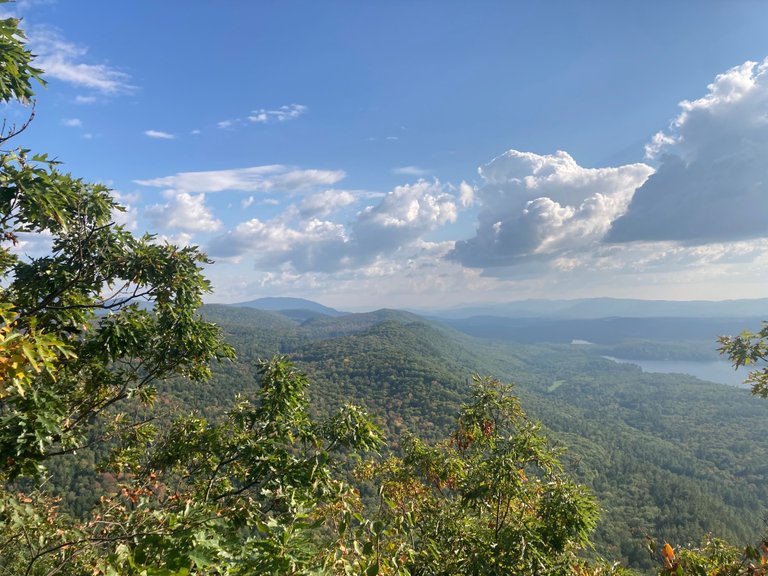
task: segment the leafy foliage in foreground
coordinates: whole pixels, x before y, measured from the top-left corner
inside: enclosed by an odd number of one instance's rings
[[[407,536],[416,544],[411,551],[413,574],[531,574],[570,573],[575,561],[573,553],[586,545],[597,520],[597,507],[592,497],[564,474],[556,453],[547,443],[536,424],[526,418],[510,388],[492,379],[475,378],[471,403],[461,411],[456,428],[448,439],[432,445],[410,435],[403,440],[402,457],[392,457],[378,464],[371,464],[368,471],[381,487],[382,509],[387,523],[406,527]]]
[[[112,466],[123,474],[121,492],[102,498],[99,508],[84,522],[72,521],[49,506],[47,515],[40,512],[51,503],[40,493],[7,498],[0,514],[7,528],[1,552],[5,573],[75,573],[86,568],[92,574],[303,574],[322,567],[334,541],[328,524],[340,513],[359,503],[355,490],[335,477],[343,458],[332,455],[339,452],[377,449],[382,443],[381,435],[362,413],[349,405],[321,424],[307,417],[305,393],[306,379],[285,362],[276,359],[261,366],[262,380],[254,399],[238,398],[225,421],[215,424],[193,415],[179,417],[164,433],[117,452]]]
[[[721,353],[728,355],[735,368],[743,366],[753,368],[749,374],[746,382],[752,385],[752,394],[768,399],[768,322],[757,332],[745,331],[734,337],[725,336],[720,338]]]
[[[346,405],[325,421],[315,421],[307,415],[306,378],[280,357],[261,365],[261,385],[254,399],[238,398],[224,422],[212,423],[199,416],[180,417],[163,433],[117,454],[114,464],[124,480],[119,494],[103,498],[97,510],[84,522],[76,522],[57,511],[54,503],[37,489],[29,494],[3,494],[0,517],[5,528],[0,556],[6,574],[87,573],[96,574],[405,574],[569,574],[582,565],[574,554],[585,545],[598,517],[593,499],[564,475],[556,455],[520,408],[509,388],[490,380],[476,380],[472,402],[460,413],[456,430],[447,441],[431,445],[412,438],[406,442],[405,457],[366,462],[361,473],[381,486],[379,508],[366,511],[355,489],[339,478],[349,457],[382,447],[383,437],[362,411]]]
[[[104,186],[89,184],[59,171],[58,163],[24,149],[0,152],[0,377],[0,478],[42,473],[42,463],[50,457],[71,452],[95,442],[91,422],[122,401],[133,397],[150,405],[155,395],[153,383],[178,374],[200,382],[210,376],[210,361],[232,356],[232,349],[221,341],[218,329],[198,315],[202,294],[211,289],[200,268],[208,259],[194,247],[181,248],[157,244],[151,236],[137,238],[113,222],[113,214],[121,209]],[[31,97],[30,81],[38,76],[15,19],[0,20],[0,45],[4,46],[3,59],[16,58],[0,67],[0,102]],[[17,247],[21,241],[33,238],[40,242],[50,238],[50,249],[44,257],[22,258]],[[11,132],[2,136],[4,142],[15,135]],[[152,311],[138,305],[149,301]]]

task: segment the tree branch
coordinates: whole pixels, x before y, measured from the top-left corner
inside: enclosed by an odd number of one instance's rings
[[[32,100],[32,109],[28,118],[21,127],[17,131],[15,124],[10,127],[8,134],[4,136],[2,135],[6,128],[6,122],[4,119],[0,131],[0,145],[3,145],[4,143],[25,131],[34,118],[36,113],[35,111],[36,101]]]

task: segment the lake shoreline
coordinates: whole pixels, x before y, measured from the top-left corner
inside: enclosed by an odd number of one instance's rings
[[[618,363],[637,365],[643,372],[650,373],[677,374],[686,374],[710,382],[741,388],[750,388],[744,382],[749,372],[743,369],[737,370],[727,361],[723,360],[717,361],[691,361],[669,360],[646,360],[619,358],[602,354],[602,358]]]

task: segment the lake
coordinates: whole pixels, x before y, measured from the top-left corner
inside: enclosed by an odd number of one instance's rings
[[[623,359],[607,356],[603,357],[616,362],[638,365],[644,372],[655,373],[670,373],[688,374],[707,381],[741,387],[749,387],[742,384],[749,371],[744,369],[735,370],[728,361],[688,361],[654,360]]]

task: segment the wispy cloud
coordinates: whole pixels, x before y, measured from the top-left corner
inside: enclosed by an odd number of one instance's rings
[[[175,135],[166,132],[154,130],[147,130],[143,133],[148,137],[156,139],[174,139]]]
[[[391,135],[386,136],[369,136],[366,140],[370,142],[384,141],[387,142],[396,142],[400,140],[400,136]]]
[[[284,105],[275,110],[261,109],[252,111],[248,116],[248,120],[255,123],[283,122],[289,120],[295,119],[304,114],[308,111],[307,106],[296,104]]]
[[[417,176],[424,176],[428,175],[433,172],[429,169],[422,168],[417,166],[404,166],[400,167],[396,167],[392,169],[392,173],[400,175]]]
[[[238,169],[198,172],[185,172],[153,179],[135,180],[138,185],[165,188],[171,188],[192,193],[208,193],[229,190],[248,192],[264,192],[281,191],[291,193],[314,189],[319,186],[330,186],[343,179],[346,175],[344,171],[333,170],[302,169],[283,165],[266,165]]]
[[[276,109],[263,109],[253,110],[243,118],[242,117],[225,119],[217,122],[217,127],[221,129],[231,129],[242,126],[249,123],[263,124],[284,122],[298,118],[308,111],[308,106],[297,104],[282,105]]]
[[[23,12],[31,8],[38,6],[44,6],[56,4],[58,0],[17,0],[18,5],[21,12]]]
[[[101,63],[90,63],[85,60],[89,51],[86,47],[67,41],[56,28],[45,26],[34,26],[28,33],[30,47],[38,55],[35,64],[44,70],[47,78],[54,78],[78,86],[90,89],[103,94],[113,95],[135,91],[135,86],[131,85],[129,75],[107,64]]]
[[[62,119],[62,124],[67,127],[81,127],[82,125],[82,121],[78,118],[64,118],[66,119]]]

